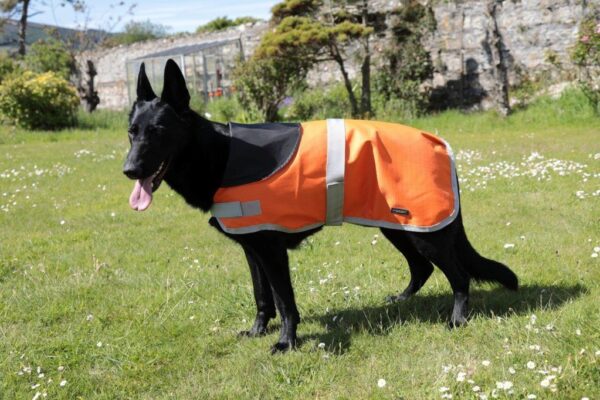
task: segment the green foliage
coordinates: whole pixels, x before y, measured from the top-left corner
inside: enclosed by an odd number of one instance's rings
[[[239,17],[232,20],[225,16],[223,17],[218,17],[207,23],[203,25],[198,26],[195,33],[206,33],[219,31],[244,24],[249,23],[255,23],[261,20],[260,19],[248,16],[243,17]]]
[[[559,56],[557,52],[553,50],[549,49],[544,52],[544,61],[550,64],[559,69],[561,68],[561,65]]]
[[[575,63],[580,69],[579,83],[581,88],[600,115],[600,9],[596,9],[595,11],[584,18],[580,25],[578,41],[573,50],[572,54],[572,58]]]
[[[75,121],[75,117],[79,104],[79,99],[75,89],[63,78],[52,72],[48,72],[41,74],[36,74],[30,71],[26,71],[22,74],[12,76],[4,80],[0,86],[0,114],[7,122],[29,129],[47,129],[51,130],[73,125]]]
[[[160,38],[167,36],[167,27],[161,24],[153,23],[149,20],[147,21],[131,21],[124,26],[124,31],[118,34],[108,37],[102,44],[108,47],[111,47],[119,45],[126,45],[138,42]]]
[[[207,119],[223,123],[231,122],[250,123],[257,123],[264,122],[264,118],[253,106],[243,106],[237,93],[229,96],[217,97],[211,99],[207,102],[204,97],[192,95],[190,103],[191,109]]]
[[[510,99],[515,102],[513,108],[526,106],[529,103],[537,96],[548,86],[549,82],[552,82],[549,71],[543,71],[535,76],[531,76],[525,72],[526,73],[521,73],[519,84],[511,87],[510,90]]]
[[[234,72],[235,85],[239,93],[239,99],[242,105],[248,109],[257,110],[263,121],[275,121],[279,118],[278,111],[280,104],[287,96],[304,83],[304,78],[309,65],[306,61],[277,57],[263,57],[253,56],[250,60],[239,63]]]
[[[318,120],[330,118],[351,118],[350,106],[345,87],[340,82],[327,88],[319,88],[306,90],[298,93],[294,96],[293,102],[285,114],[286,120],[301,121]]]
[[[338,24],[329,25],[313,17],[303,16],[287,16],[275,28],[265,34],[257,51],[258,56],[272,56],[301,58],[308,58],[312,62],[316,62],[325,57],[331,57],[330,52],[333,46],[338,48],[352,40],[365,37],[372,33],[372,28],[366,27],[361,24],[344,21]]]
[[[284,1],[273,6],[271,10],[273,21],[277,23],[281,22],[284,18],[292,16],[310,16],[315,14],[324,3],[320,0],[284,0]]]
[[[431,10],[413,0],[398,10],[396,20],[392,27],[394,34],[391,45],[385,52],[384,57],[386,61],[384,67],[374,80],[375,92],[377,96],[375,102],[375,107],[381,113],[387,113],[390,107],[400,108],[407,118],[414,117],[422,114],[427,110],[429,103],[429,93],[423,86],[424,82],[431,78],[433,71],[433,65],[429,54],[422,44],[423,35],[434,26],[432,20]]]
[[[206,107],[206,102],[204,97],[191,93],[190,106],[190,108],[196,112],[202,116],[204,112]]]
[[[2,53],[4,54],[0,54],[0,85],[4,79],[11,75],[15,73],[20,73],[21,69],[20,65],[12,58],[6,54]]]
[[[389,97],[385,97],[379,89],[388,80],[382,79],[383,75],[379,74],[374,77],[374,84],[375,90],[373,100],[374,114],[376,118],[386,120],[392,118],[398,121],[404,121],[425,115],[425,109],[428,103],[428,98],[426,93],[421,93],[421,88],[416,85],[414,90],[420,95],[408,96],[404,98],[393,96]],[[411,85],[403,85],[407,90]]]
[[[245,120],[244,114],[244,110],[237,97],[238,96],[230,96],[228,97],[221,97],[213,99],[206,104],[205,109],[205,116],[211,120],[224,123],[232,121],[241,121]]]
[[[330,41],[330,33],[327,29],[323,29],[323,25],[319,22],[309,17],[299,16],[290,16],[282,20],[275,28],[264,35],[256,52],[258,57],[278,57],[309,58],[313,60],[318,56],[318,52]]]
[[[67,48],[63,42],[53,38],[41,39],[32,44],[29,49],[24,61],[27,68],[33,72],[40,73],[52,71],[66,80],[70,78],[71,74],[75,72],[75,60],[73,55]]]
[[[600,11],[589,15],[581,22],[579,30],[579,37],[572,54],[572,58],[575,63],[582,66],[596,65],[600,65]]]

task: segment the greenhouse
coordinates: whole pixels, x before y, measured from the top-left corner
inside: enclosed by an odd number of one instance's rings
[[[162,92],[164,67],[168,59],[173,59],[180,67],[185,77],[191,95],[202,98],[207,101],[213,98],[229,95],[234,89],[231,74],[237,61],[244,58],[242,45],[240,39],[234,39],[184,46],[170,49],[147,55],[127,62],[126,66],[127,70],[128,93],[130,102],[135,100],[137,77],[141,62],[145,63],[147,75],[156,93]]]

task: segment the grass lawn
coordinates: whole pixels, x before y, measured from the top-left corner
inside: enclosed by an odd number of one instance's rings
[[[102,113],[86,122],[89,129],[47,133],[0,128],[0,399],[50,398],[55,399],[267,399],[271,398],[372,399],[511,398],[565,399],[600,398],[600,205],[600,122],[574,92],[557,101],[543,100],[503,121],[490,113],[467,115],[451,112],[409,123],[440,134],[452,144],[458,160],[465,228],[480,253],[508,264],[519,276],[522,287],[516,294],[487,284],[473,286],[470,324],[457,330],[446,329],[453,301],[447,279],[437,270],[418,295],[402,304],[385,305],[384,296],[400,291],[409,282],[406,262],[376,230],[351,226],[324,229],[291,254],[292,275],[301,317],[298,351],[272,356],[267,351],[277,339],[278,320],[268,336],[257,339],[238,338],[237,332],[250,326],[255,312],[249,274],[241,249],[207,225],[208,217],[190,208],[164,184],[148,212],[130,212],[127,201],[132,185],[120,172],[127,146],[124,115],[115,118]]]

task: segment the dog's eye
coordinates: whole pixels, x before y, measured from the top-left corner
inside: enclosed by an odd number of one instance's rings
[[[129,127],[128,133],[133,136],[135,136],[138,132],[138,126],[134,124]]]

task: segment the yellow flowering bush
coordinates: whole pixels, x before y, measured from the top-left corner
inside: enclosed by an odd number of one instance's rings
[[[19,75],[14,75],[4,80],[0,86],[0,116],[7,122],[29,129],[41,129],[52,130],[74,125],[76,113],[80,102],[75,88],[63,78],[52,72],[37,74],[30,71],[26,71]]]

